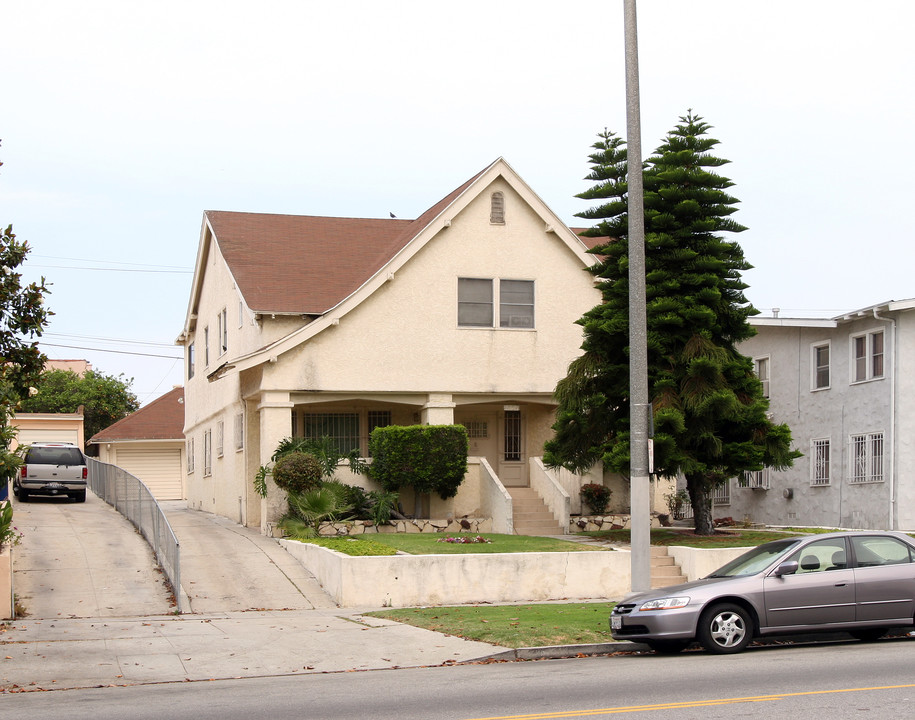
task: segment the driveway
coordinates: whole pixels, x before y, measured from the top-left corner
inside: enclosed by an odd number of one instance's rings
[[[27,504],[14,500],[14,524],[25,535],[14,557],[14,587],[20,614],[33,618],[95,618],[164,615],[175,611],[174,599],[147,543],[124,517],[90,492],[85,503],[73,503],[66,499],[33,497]],[[182,588],[190,613],[215,613],[248,610],[332,608],[336,606],[311,575],[275,541],[215,515],[188,510],[184,503],[166,503],[166,515],[180,543]]]

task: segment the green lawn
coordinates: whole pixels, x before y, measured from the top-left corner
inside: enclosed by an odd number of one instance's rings
[[[396,609],[367,613],[367,615],[386,618],[451,635],[512,648],[612,642],[608,619],[614,603],[604,602],[582,603],[465,606],[451,607]]]
[[[566,552],[600,550],[607,550],[607,548],[551,538],[490,533],[479,534],[491,542],[466,544],[438,541],[444,538],[476,537],[475,534],[461,533],[437,534],[399,533],[384,534],[380,533],[362,537],[370,537],[373,542],[384,544],[403,552],[416,555],[431,554],[502,553],[535,552]]]

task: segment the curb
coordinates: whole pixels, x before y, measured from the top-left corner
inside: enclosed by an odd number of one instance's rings
[[[611,654],[619,651],[630,652],[649,651],[650,649],[645,643],[626,642],[615,642],[591,644],[534,647],[513,649],[487,656],[477,661],[487,660],[498,661],[553,659]]]

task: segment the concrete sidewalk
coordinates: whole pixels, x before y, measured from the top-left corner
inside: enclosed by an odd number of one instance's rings
[[[14,502],[16,526],[24,533],[23,543],[14,550],[15,591],[24,616],[0,628],[0,691],[40,690],[316,672],[364,670],[461,662],[488,656],[505,648],[465,640],[359,614],[366,611],[340,610],[309,573],[274,540],[215,515],[188,510],[183,502],[163,504],[181,546],[182,588],[193,614],[174,615],[174,602],[146,542],[119,513],[90,493],[85,504],[57,498],[37,498],[28,503]]]

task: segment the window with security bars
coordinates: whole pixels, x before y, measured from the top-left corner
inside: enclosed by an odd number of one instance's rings
[[[739,476],[737,484],[739,488],[770,489],[770,481],[768,468],[757,471],[748,471]]]
[[[812,462],[813,464],[812,485],[829,485],[831,477],[831,444],[829,439],[816,439],[812,441]]]
[[[392,423],[392,415],[391,411],[385,410],[370,410],[367,414],[367,422],[368,436],[370,437],[374,429],[380,427],[389,427]]]
[[[730,505],[730,482],[725,482],[715,487],[712,497],[712,503],[717,506],[726,505]]]
[[[469,438],[488,438],[488,423],[485,421],[469,421],[464,424]]]
[[[850,436],[850,469],[851,473],[850,482],[855,483],[880,482],[884,481],[884,436],[882,432],[856,435]]]
[[[518,410],[505,410],[505,416],[504,459],[506,462],[521,461],[521,412]]]
[[[359,412],[346,412],[344,413],[306,413],[302,414],[303,437],[318,440],[324,437],[330,438],[334,443],[338,452],[342,455],[347,455],[353,450],[360,450],[359,423]]]

